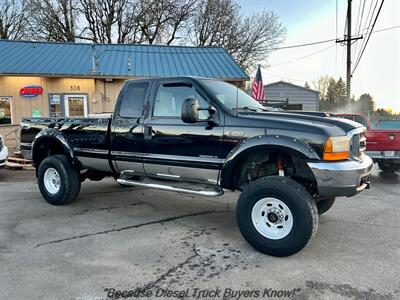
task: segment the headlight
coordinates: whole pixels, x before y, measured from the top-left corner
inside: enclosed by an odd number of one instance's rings
[[[324,146],[323,160],[341,160],[348,159],[350,156],[350,139],[346,136],[340,136],[336,137],[332,137],[327,140]]]

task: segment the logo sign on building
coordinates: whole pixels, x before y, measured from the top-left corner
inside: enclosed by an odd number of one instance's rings
[[[20,89],[20,95],[27,98],[32,98],[42,94],[43,88],[40,86],[26,86]]]

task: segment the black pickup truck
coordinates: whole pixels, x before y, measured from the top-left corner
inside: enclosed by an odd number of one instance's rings
[[[372,160],[363,153],[365,149],[365,128],[360,124],[348,120],[290,113],[268,111],[241,90],[228,83],[210,79],[179,77],[126,81],[117,100],[114,114],[109,118],[24,118],[21,123],[21,151],[32,158],[37,174],[39,188],[44,198],[51,204],[59,205],[71,202],[78,196],[81,184],[85,179],[100,180],[107,176],[113,176],[120,185],[140,186],[205,196],[220,196],[225,191],[241,191],[236,210],[238,226],[245,239],[255,248],[262,252],[277,256],[287,256],[301,250],[315,234],[318,223],[318,215],[328,210],[337,196],[352,196],[369,187]]]

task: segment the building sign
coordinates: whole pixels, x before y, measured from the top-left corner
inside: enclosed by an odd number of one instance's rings
[[[20,89],[20,95],[24,97],[29,98],[35,97],[39,95],[41,95],[43,90],[41,86],[26,86]]]

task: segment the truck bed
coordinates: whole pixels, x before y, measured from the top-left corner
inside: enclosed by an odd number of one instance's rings
[[[67,137],[73,148],[81,149],[88,148],[93,148],[101,150],[110,150],[109,144],[110,140],[109,135],[110,124],[111,118],[105,118],[101,117],[99,118],[23,118],[21,122],[21,151],[26,159],[31,159],[31,150],[32,144],[37,134],[43,130],[49,130],[53,128],[58,130]]]

